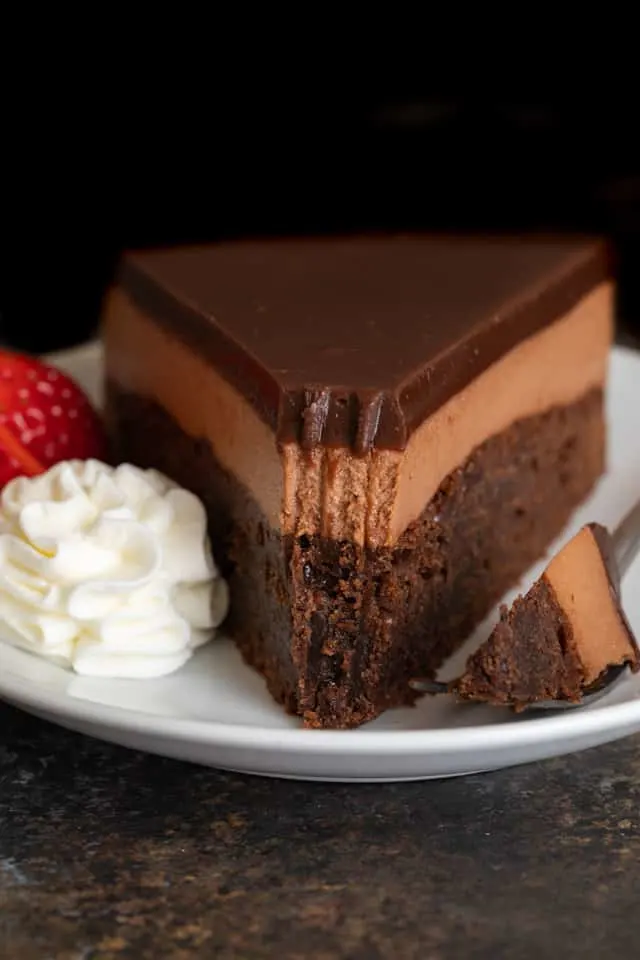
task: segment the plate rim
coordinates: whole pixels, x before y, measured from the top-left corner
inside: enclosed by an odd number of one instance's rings
[[[4,648],[15,649],[0,639],[0,697],[18,707],[44,711],[62,721],[66,719],[98,724],[110,729],[179,741],[240,749],[258,749],[265,746],[274,751],[302,751],[314,754],[346,755],[355,753],[408,755],[465,754],[475,748],[496,751],[547,743],[559,737],[571,741],[596,732],[603,733],[640,725],[640,690],[622,703],[607,704],[605,700],[592,707],[555,714],[490,724],[433,728],[372,730],[366,726],[350,730],[323,729],[319,730],[296,727],[276,727],[169,716],[73,697],[63,690],[28,681],[2,666]],[[68,368],[78,357],[91,364],[100,362],[101,346],[97,340],[73,349],[50,355],[48,359]],[[627,346],[615,345],[611,354],[640,367],[640,352]],[[20,654],[29,657],[36,655],[21,649]],[[68,673],[63,667],[50,663],[53,668]],[[141,682],[121,680],[117,683]]]
[[[547,742],[561,734],[565,740],[597,731],[603,732],[640,722],[640,694],[622,703],[600,705],[557,714],[496,724],[441,728],[371,730],[365,727],[349,730],[265,727],[259,725],[227,723],[181,717],[169,717],[72,697],[58,691],[36,686],[10,672],[4,672],[0,677],[0,697],[54,713],[60,717],[99,723],[110,728],[179,740],[242,748],[299,749],[316,753],[386,752],[403,753],[466,753],[475,747],[496,750]],[[6,677],[11,677],[14,683],[6,684]],[[33,656],[27,651],[19,651],[26,656]],[[57,671],[65,668],[51,664]]]

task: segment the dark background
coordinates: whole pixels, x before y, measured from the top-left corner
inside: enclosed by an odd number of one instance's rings
[[[619,316],[626,327],[640,326],[640,286],[634,281],[640,259],[640,152],[636,130],[637,98],[633,84],[607,88],[607,95],[559,84],[553,94],[509,96],[508,76],[497,94],[453,97],[374,89],[287,97],[271,89],[255,90],[247,100],[230,94],[205,108],[200,100],[191,113],[185,96],[173,103],[140,91],[124,112],[115,97],[90,113],[47,112],[35,146],[44,153],[26,192],[35,212],[4,285],[0,339],[20,349],[43,351],[80,342],[95,330],[102,296],[124,248],[208,240],[231,235],[324,232],[358,229],[584,230],[609,234],[618,252],[620,284]]]

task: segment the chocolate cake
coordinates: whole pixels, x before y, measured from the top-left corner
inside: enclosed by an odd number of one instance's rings
[[[607,252],[599,243],[578,239],[539,240],[379,236],[221,243],[216,245],[132,254],[124,260],[104,318],[108,417],[120,456],[142,466],[155,466],[198,494],[207,506],[215,551],[231,587],[230,630],[245,659],[263,674],[274,697],[314,727],[354,727],[392,706],[410,702],[409,677],[432,674],[556,536],[602,472],[604,456],[603,390],[612,331],[612,289]]]
[[[640,655],[637,644],[621,606],[619,578],[609,534],[604,527],[592,524],[583,528],[557,555],[525,596],[518,597],[510,609],[503,604],[499,622],[489,638],[467,662],[465,674],[450,685],[450,690],[462,699],[523,708],[529,704],[549,700],[578,702],[589,688],[596,683],[609,667],[628,664],[635,673],[640,666]]]

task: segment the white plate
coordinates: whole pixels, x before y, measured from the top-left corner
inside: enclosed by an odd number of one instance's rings
[[[179,673],[154,681],[111,681],[82,678],[0,642],[0,697],[46,719],[96,737],[146,751],[212,766],[265,775],[308,779],[356,781],[421,779],[459,775],[529,762],[590,747],[640,730],[640,677],[631,678],[590,708],[552,715],[514,717],[507,711],[479,706],[457,706],[447,699],[425,698],[414,708],[392,711],[358,731],[306,731],[272,702],[261,679],[243,664],[231,643],[219,642],[199,652]],[[619,348],[614,352],[609,396],[610,472],[590,501],[575,517],[562,542],[585,521],[596,520],[612,527],[638,496],[640,479],[640,355]],[[96,346],[55,357],[55,361],[75,375],[98,400],[100,353]],[[631,623],[640,633],[640,564],[636,564],[624,583],[624,596]],[[464,650],[448,668],[449,675],[464,659]],[[487,634],[488,623],[476,634],[476,641]],[[523,582],[532,580],[535,570]]]

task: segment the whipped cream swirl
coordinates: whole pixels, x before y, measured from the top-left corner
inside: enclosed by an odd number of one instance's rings
[[[157,472],[124,464],[114,468],[95,460],[62,462],[36,478],[19,477],[7,484],[0,497],[0,637],[72,668],[81,675],[147,679],[175,671],[189,658],[195,648],[208,640],[223,620],[228,608],[228,591],[215,566],[206,532],[206,515],[201,501]]]

